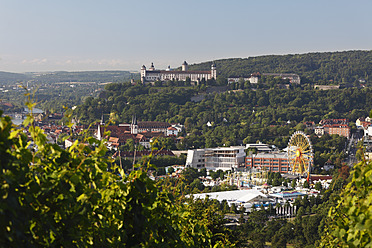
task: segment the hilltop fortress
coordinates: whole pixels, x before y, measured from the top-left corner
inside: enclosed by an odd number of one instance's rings
[[[188,79],[192,82],[198,82],[203,79],[205,80],[216,79],[217,72],[214,62],[211,66],[211,71],[188,71],[188,65],[186,61],[182,64],[181,71],[171,69],[169,65],[166,70],[156,70],[152,62],[151,66],[148,70],[144,64],[141,68],[141,83],[160,81],[166,81],[170,80],[185,81]]]

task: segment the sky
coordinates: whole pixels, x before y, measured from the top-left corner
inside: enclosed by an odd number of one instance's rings
[[[157,69],[164,69],[169,65],[173,68],[180,66],[185,60],[190,64],[226,58],[244,58],[262,55],[355,50],[372,50],[372,0],[366,0],[245,0],[139,0],[65,0],[61,1],[41,0],[0,0],[0,71],[17,72],[108,70],[130,70],[139,71],[142,65],[150,66],[152,61]]]

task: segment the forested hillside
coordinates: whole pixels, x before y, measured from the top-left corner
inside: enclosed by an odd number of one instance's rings
[[[0,71],[0,83],[12,83],[21,81],[26,80],[30,80],[31,78],[31,77],[24,74],[18,73],[12,73],[8,72]]]
[[[202,141],[200,146],[207,146],[220,145],[224,143],[233,145],[246,138],[250,141],[257,139],[266,140],[280,138],[283,134],[288,136],[288,126],[292,126],[304,121],[313,121],[318,122],[323,118],[347,118],[354,121],[358,117],[368,115],[372,100],[372,91],[368,88],[361,89],[353,88],[328,91],[323,91],[310,89],[294,88],[289,90],[273,88],[267,90],[261,89],[254,90],[248,89],[233,92],[229,91],[222,93],[214,93],[206,95],[204,100],[197,102],[190,101],[190,97],[198,92],[199,87],[190,88],[174,87],[166,87],[162,88],[149,86],[122,84],[107,85],[98,98],[89,97],[82,106],[78,107],[77,116],[82,122],[89,123],[100,119],[102,112],[108,116],[111,112],[117,114],[119,122],[129,122],[133,114],[137,115],[138,120],[149,121],[167,121],[171,123],[180,123],[185,124],[188,133],[194,133],[202,132],[204,134],[198,137],[207,139]],[[211,122],[213,127],[207,127],[207,122]],[[215,142],[208,143],[209,137]]]
[[[217,69],[218,76],[226,78],[232,76],[238,77],[243,76],[248,76],[252,73],[256,72],[265,73],[295,73],[299,75],[304,83],[353,83],[360,79],[369,80],[372,73],[372,51],[346,51],[344,52],[333,52],[315,53],[284,55],[272,55],[244,58],[236,58],[217,60],[215,62]],[[198,64],[190,65],[189,70],[209,70],[212,62],[206,62]]]
[[[372,90],[368,88],[359,89],[353,88],[325,91],[303,88],[299,86],[288,89],[271,88],[267,89],[248,89],[207,94],[203,101],[197,102],[190,101],[191,96],[201,91],[202,86],[188,87],[159,87],[124,84],[112,84],[107,86],[98,98],[89,97],[76,111],[76,117],[82,122],[91,123],[100,119],[103,113],[106,118],[116,116],[116,123],[124,122],[129,123],[133,115],[137,114],[137,119],[141,121],[166,121],[170,123],[180,123],[185,125],[187,136],[176,146],[181,149],[237,145],[244,143],[254,143],[259,141],[275,145],[280,148],[286,147],[290,135],[296,130],[305,130],[304,121],[313,121],[317,123],[324,118],[347,118],[353,123],[358,117],[367,116],[372,105]],[[329,159],[335,161],[343,158],[342,152],[345,142],[341,137],[332,139],[326,135],[323,140],[313,139],[315,150],[315,163],[321,165]],[[317,150],[316,141],[323,142],[322,146]],[[211,126],[206,125],[209,121]]]

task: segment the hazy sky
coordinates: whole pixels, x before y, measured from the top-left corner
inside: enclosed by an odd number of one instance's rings
[[[182,1],[176,0],[104,0],[0,0],[0,71],[17,72],[63,70],[73,71],[86,70],[139,70],[142,64],[148,65],[153,61],[156,68],[177,67],[185,60],[190,64],[222,58],[241,57],[274,54],[287,54],[328,51],[361,50],[372,50],[372,0],[366,0],[229,0],[186,0]]]

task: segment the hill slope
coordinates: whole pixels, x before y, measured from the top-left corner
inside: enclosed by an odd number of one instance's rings
[[[280,55],[272,55],[244,58],[236,58],[217,60],[216,61],[218,75],[223,77],[238,76],[249,76],[252,72],[269,73],[295,73],[300,75],[303,82],[310,82],[314,83],[325,82],[347,82],[351,83],[361,79],[368,80],[368,76],[372,74],[372,51],[345,51],[343,52],[335,52],[313,53],[302,54]],[[212,61],[202,63],[189,66],[190,70],[209,70]]]
[[[32,77],[30,77],[24,74],[18,73],[12,73],[8,72],[0,71],[0,83],[18,82],[21,81],[28,80]]]

